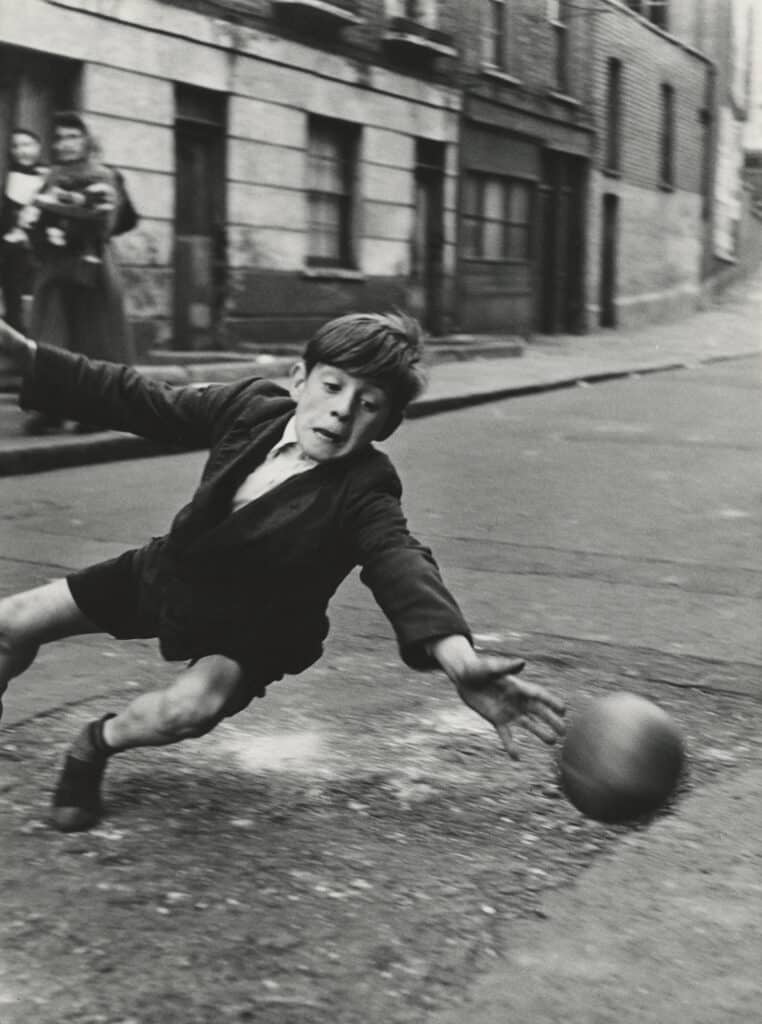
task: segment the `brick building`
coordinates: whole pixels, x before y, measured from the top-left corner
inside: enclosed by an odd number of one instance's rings
[[[0,5],[3,125],[22,122],[45,132],[54,106],[78,105],[101,141],[105,159],[122,167],[143,220],[120,244],[131,308],[143,349],[166,343],[185,348],[234,343],[237,338],[277,340],[306,337],[319,321],[349,310],[403,306],[419,313],[434,331],[448,326],[447,301],[455,268],[455,217],[459,91],[448,84],[447,65],[456,52],[433,3],[411,22],[404,3],[357,0],[240,0],[167,3],[156,0],[28,0]]]
[[[590,30],[588,18],[569,17],[564,3],[538,3],[531,0],[493,0],[459,6],[464,90],[460,172],[461,188],[458,275],[458,322],[463,331],[513,330],[517,333],[575,331],[584,328],[585,198],[593,145],[593,128],[591,119]]]
[[[596,128],[594,168],[590,181],[587,282],[589,325],[624,326],[676,315],[694,308],[700,291],[702,256],[707,222],[710,158],[707,106],[712,80],[712,65],[700,51],[670,33],[669,5],[597,0],[597,15],[591,18],[593,63],[592,98]]]
[[[54,108],[79,106],[102,142],[105,158],[122,168],[142,217],[141,226],[118,242],[140,347],[196,348],[305,339],[317,323],[344,311],[402,306],[418,314],[432,332],[554,333],[636,322],[676,311],[693,302],[698,291],[706,180],[704,110],[709,64],[695,48],[669,35],[665,4],[611,0],[25,0],[24,4],[0,3],[0,154],[10,125],[21,122],[45,132]]]
[[[710,3],[697,3],[692,0],[672,0],[670,8],[670,30],[678,37],[697,47],[713,61],[712,89],[707,102],[708,128],[710,139],[709,227],[704,254],[704,276],[716,274],[736,263],[740,256],[739,245],[745,226],[741,223],[744,209],[743,184],[746,135],[754,114],[754,88],[762,67],[759,55],[760,8],[756,0],[714,0]]]

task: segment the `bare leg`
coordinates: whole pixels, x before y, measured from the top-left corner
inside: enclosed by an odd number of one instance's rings
[[[117,751],[144,746],[161,746],[204,735],[216,725],[238,692],[243,679],[242,670],[237,663],[220,654],[202,658],[180,674],[173,683],[163,690],[145,693],[135,698],[122,712],[104,722],[103,737],[108,746]]]
[[[10,680],[25,671],[34,661],[40,645],[70,636],[99,632],[99,628],[83,614],[74,601],[65,578],[0,600],[0,698],[4,692]]]
[[[206,734],[224,717],[245,707],[249,700],[243,672],[237,663],[221,655],[204,657],[181,673],[173,683],[164,690],[142,694],[136,698],[119,714],[90,723],[77,738],[66,757],[53,800],[53,824],[62,831],[76,831],[91,828],[102,816],[100,786],[108,758],[111,754],[137,747],[166,745]]]

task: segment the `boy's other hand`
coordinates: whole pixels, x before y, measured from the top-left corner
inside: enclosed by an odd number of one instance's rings
[[[500,655],[475,653],[461,669],[454,681],[461,699],[473,710],[494,726],[507,753],[514,761],[519,759],[518,748],[512,730],[514,725],[518,725],[535,735],[545,743],[551,745],[564,734],[564,702],[539,685],[517,678],[517,674],[523,669],[524,663]]]

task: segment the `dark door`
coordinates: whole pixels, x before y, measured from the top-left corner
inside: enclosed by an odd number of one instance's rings
[[[173,342],[175,349],[192,350],[215,347],[219,342],[223,318],[226,274],[225,195],[225,96],[205,90],[177,86],[177,117],[175,126],[176,198],[174,261],[174,321]]]
[[[419,139],[416,149],[415,196],[415,213],[411,277],[416,299],[417,311],[426,329],[433,334],[441,333],[442,327],[443,250],[444,231],[443,226],[443,200],[445,153],[445,144]]]
[[[50,161],[49,144],[52,116],[55,111],[78,108],[80,65],[73,61],[12,47],[0,46],[0,180],[4,180],[10,133],[13,127],[17,126],[32,130],[40,136],[43,144],[43,161]]]
[[[583,325],[584,217],[586,166],[584,161],[568,154],[546,151],[543,155],[543,175],[538,192],[537,296],[538,300],[537,325],[541,333],[572,333],[581,330]]]
[[[618,240],[619,198],[613,194],[605,194],[603,198],[600,291],[600,327],[617,327],[616,309],[616,295],[617,285],[616,281]]]

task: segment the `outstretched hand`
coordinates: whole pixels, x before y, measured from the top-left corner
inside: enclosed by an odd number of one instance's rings
[[[524,662],[509,659],[502,655],[475,653],[475,658],[469,660],[468,666],[459,672],[455,681],[458,692],[464,703],[494,726],[507,753],[514,761],[520,758],[513,732],[513,725],[519,725],[536,736],[545,743],[551,745],[564,734],[564,702],[539,685],[516,678],[524,667]]]

